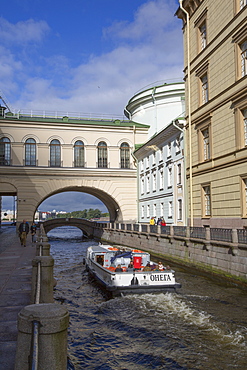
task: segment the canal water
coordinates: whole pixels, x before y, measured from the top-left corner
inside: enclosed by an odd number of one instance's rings
[[[111,299],[104,295],[101,289],[90,280],[83,264],[87,247],[97,241],[90,241],[82,242],[81,230],[71,227],[64,227],[51,230],[48,234],[52,254],[55,260],[55,266],[54,270],[57,281],[55,292],[56,303],[65,305],[70,313],[70,321],[68,343],[68,354],[76,369],[105,370],[146,370],[150,369],[169,370],[181,369],[186,370],[247,370],[247,292],[234,286],[225,284],[206,276],[201,276],[191,271],[176,267],[176,277],[178,282],[182,283],[182,287],[177,293],[134,295]]]

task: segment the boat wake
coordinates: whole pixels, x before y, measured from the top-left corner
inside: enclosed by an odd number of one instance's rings
[[[157,295],[147,294],[140,296],[135,295],[135,300],[139,301],[140,310],[152,312],[159,321],[168,319],[171,320],[171,317],[182,320],[183,324],[196,326],[203,334],[209,336],[217,341],[221,341],[223,345],[240,346],[247,349],[247,328],[243,327],[231,329],[226,329],[224,324],[216,323],[211,315],[204,311],[199,311],[193,308],[193,303],[189,301],[185,301],[183,296],[172,293],[158,294]],[[133,296],[127,296],[123,298],[133,300]]]

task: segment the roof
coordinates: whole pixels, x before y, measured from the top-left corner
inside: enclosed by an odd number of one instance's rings
[[[98,119],[90,118],[92,119],[82,118],[70,118],[66,116],[60,118],[46,117],[37,116],[23,115],[19,114],[15,115],[11,113],[7,113],[3,119],[5,120],[18,121],[32,122],[49,123],[60,123],[68,125],[68,124],[91,125],[97,125],[127,127],[131,127],[135,126],[138,127],[149,128],[149,125],[138,123],[130,120],[110,119]]]

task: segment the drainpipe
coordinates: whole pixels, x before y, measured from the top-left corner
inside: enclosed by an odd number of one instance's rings
[[[183,200],[187,201],[186,202],[186,206],[182,208],[184,209],[184,215],[186,224],[187,224],[186,219],[187,221],[188,213],[188,209],[187,200],[187,196],[185,199],[185,194],[187,194],[187,193],[186,174],[184,169],[183,174],[184,172],[184,176],[183,195]],[[183,161],[184,167],[185,170],[186,168],[186,149],[185,134],[184,125],[183,128],[179,127],[176,123],[176,120],[175,120],[173,121],[172,122],[173,126],[175,127],[183,133],[184,145],[184,153],[183,158],[184,156],[184,163]]]
[[[134,159],[134,164],[137,169],[137,222],[139,222],[139,173],[138,160],[134,154],[135,146],[135,136],[136,128],[135,124],[133,128],[134,138],[134,149],[131,154]]]
[[[189,17],[189,13],[184,9],[182,4],[182,0],[179,0],[180,7],[182,11],[186,14],[187,32],[187,58],[188,80],[188,114],[189,136],[189,173],[190,195],[190,211],[191,213],[190,226],[193,227],[193,217],[194,219],[193,211],[192,184],[192,150],[191,125],[191,91],[190,86],[191,84],[190,79],[191,75],[190,62],[190,30]]]

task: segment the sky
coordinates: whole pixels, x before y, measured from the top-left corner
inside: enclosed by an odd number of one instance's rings
[[[183,55],[182,22],[174,15],[179,6],[178,0],[33,0],[8,0],[0,7],[0,93],[12,111],[25,110],[73,113],[118,116],[124,118],[123,111],[129,100],[139,90],[152,84],[176,81],[183,79]]]

